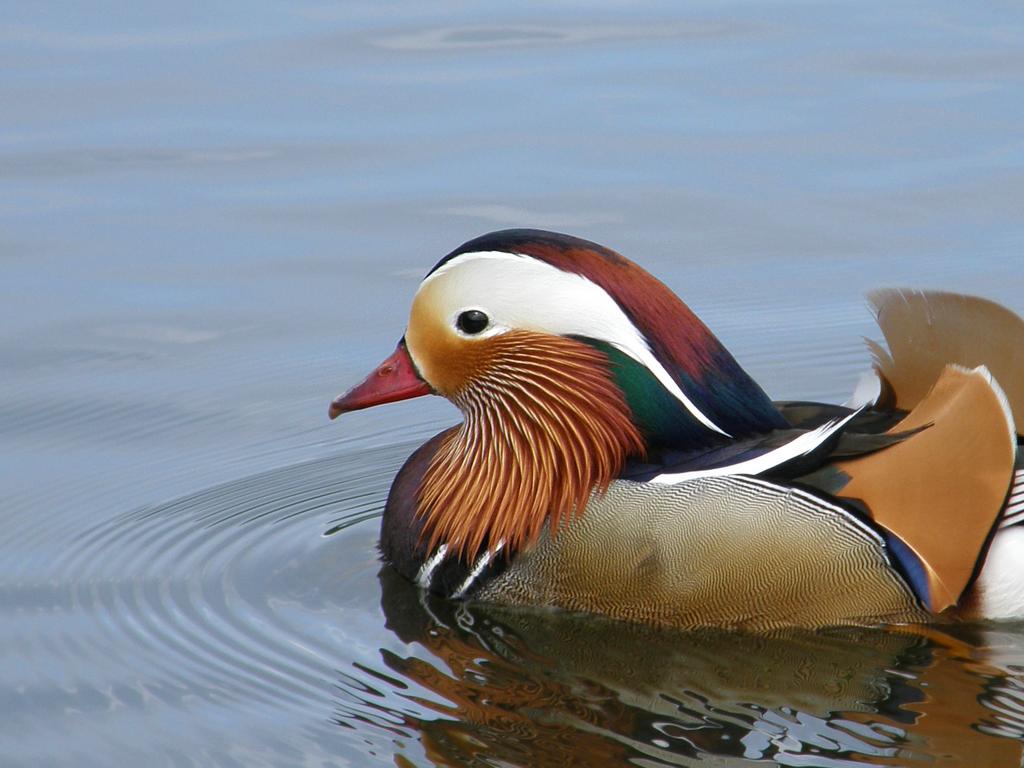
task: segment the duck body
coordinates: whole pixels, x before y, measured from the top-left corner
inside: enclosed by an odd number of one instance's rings
[[[415,297],[407,331],[394,354],[362,383],[332,402],[330,415],[424,394],[442,394],[460,408],[466,419],[418,448],[398,473],[384,508],[381,553],[404,576],[446,597],[578,610],[660,625],[763,628],[1024,616],[1024,467],[1013,413],[1024,417],[1024,322],[1010,311],[984,300],[943,293],[881,292],[871,297],[890,351],[877,344],[871,386],[860,386],[853,407],[810,403],[774,403],[676,295],[633,263],[593,242],[537,230],[511,230],[478,237],[450,253],[429,272]]]

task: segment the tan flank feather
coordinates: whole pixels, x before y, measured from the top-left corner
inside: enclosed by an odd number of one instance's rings
[[[890,351],[873,342],[868,341],[876,361],[876,368],[891,389],[892,406],[910,411],[928,392],[947,364],[958,364],[969,368],[985,365],[1004,391],[1010,404],[1017,424],[1024,425],[1024,320],[1008,309],[985,299],[952,293],[886,289],[872,292],[868,296]]]
[[[984,367],[971,370],[947,365],[933,388],[893,431],[908,431],[928,427],[901,443],[865,457],[837,463],[837,467],[851,478],[839,496],[864,501],[876,521],[904,541],[917,555],[926,569],[930,591],[930,610],[937,612],[957,603],[972,576],[994,524],[1001,511],[1012,476],[1016,446],[1012,419],[1001,393]]]
[[[491,548],[501,542],[513,552],[534,542],[550,519],[552,532],[572,513],[581,513],[593,488],[603,491],[622,469],[628,456],[643,453],[643,442],[621,392],[613,381],[606,356],[586,344],[571,339],[526,331],[513,331],[479,342],[478,368],[459,391],[449,395],[464,413],[465,422],[444,441],[427,470],[419,495],[418,511],[425,521],[424,533],[431,549],[443,541],[451,552],[472,560],[485,544]]]

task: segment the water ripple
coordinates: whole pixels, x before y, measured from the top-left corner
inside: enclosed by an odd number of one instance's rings
[[[26,604],[33,630],[13,634],[47,638],[50,645],[22,649],[41,667],[39,656],[50,658],[57,673],[34,684],[63,697],[66,706],[98,711],[118,707],[129,691],[157,718],[174,718],[173,711],[205,709],[236,719],[242,711],[260,720],[279,718],[289,711],[296,720],[312,711],[330,712],[338,656],[346,643],[359,642],[352,630],[367,623],[357,615],[378,613],[372,590],[356,586],[360,575],[376,573],[376,519],[391,476],[411,447],[391,445],[276,469],[117,516],[77,531],[47,531],[50,537],[67,534],[67,543],[49,566],[50,584],[19,583],[5,587],[8,605]],[[38,606],[50,603],[57,631],[37,631],[48,620]]]
[[[999,761],[1020,748],[1022,685],[1015,658],[998,656],[1000,635],[985,634],[991,644],[928,631],[856,629],[763,636],[724,632],[677,633],[569,614],[450,603],[426,595],[377,561],[377,516],[394,472],[413,445],[391,443],[267,471],[51,536],[66,535],[66,544],[50,565],[51,581],[9,585],[6,605],[25,606],[15,612],[7,666],[25,657],[54,671],[13,687],[14,695],[61,699],[65,708],[93,713],[95,725],[110,711],[141,718],[168,731],[186,714],[198,746],[188,752],[221,763],[232,754],[216,735],[225,722],[267,725],[257,739],[264,763],[290,755],[342,755],[358,765],[396,756],[413,764],[553,764],[582,759],[594,766],[620,764],[670,765],[711,756],[816,765],[905,764],[949,748],[947,732],[963,741],[956,754],[979,750]],[[110,733],[102,726],[69,736],[71,743],[87,744],[115,737],[118,751],[130,755],[133,740],[122,724]],[[977,706],[952,711],[935,706],[945,701],[978,701]],[[179,748],[172,735],[157,747],[172,756]],[[45,638],[29,648],[18,637]]]

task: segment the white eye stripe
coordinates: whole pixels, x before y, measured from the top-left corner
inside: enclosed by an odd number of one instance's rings
[[[585,276],[564,271],[529,255],[490,251],[459,254],[425,277],[421,289],[435,282],[446,310],[455,318],[467,308],[478,308],[489,316],[493,325],[473,338],[486,338],[516,328],[568,336],[583,336],[604,341],[647,368],[696,420],[712,431],[729,436],[693,403],[654,355],[646,339],[607,292]]]

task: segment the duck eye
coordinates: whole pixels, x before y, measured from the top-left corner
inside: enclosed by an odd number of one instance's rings
[[[489,318],[484,312],[477,310],[466,310],[459,315],[456,322],[458,329],[469,335],[474,335],[483,331],[489,325]]]

